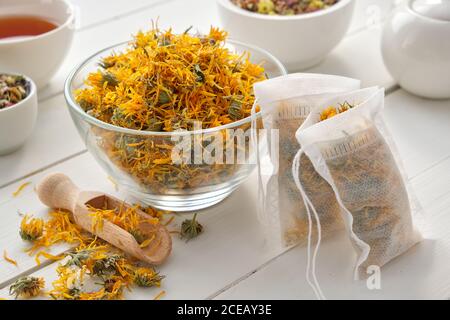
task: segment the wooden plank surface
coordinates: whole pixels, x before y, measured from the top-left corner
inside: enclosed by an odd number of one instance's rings
[[[104,24],[124,16],[130,15],[136,12],[145,10],[152,7],[156,7],[159,5],[175,1],[177,0],[128,0],[124,1],[110,0],[69,0],[75,7],[77,15],[77,29],[82,30],[87,29],[100,24]]]
[[[7,185],[17,179],[34,173],[45,167],[58,162],[85,149],[85,146],[78,133],[72,121],[63,96],[59,95],[42,103],[40,103],[37,124],[33,134],[24,147],[12,154],[6,156],[0,157],[0,187]]]
[[[420,98],[410,94],[402,90],[398,90],[387,98],[385,114],[387,123],[392,133],[397,140],[397,147],[403,159],[407,171],[410,177],[414,177],[421,173],[425,168],[430,168],[436,165],[450,156],[450,139],[445,138],[450,136],[450,100],[429,100]]]

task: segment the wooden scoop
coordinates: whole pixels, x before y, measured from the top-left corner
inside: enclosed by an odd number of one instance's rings
[[[155,238],[148,247],[142,249],[134,237],[128,232],[104,218],[102,230],[97,230],[93,233],[92,222],[88,205],[100,209],[106,209],[110,210],[118,208],[126,209],[132,207],[131,206],[111,196],[99,192],[81,191],[77,188],[70,178],[63,174],[57,173],[45,178],[37,187],[37,193],[41,201],[50,208],[62,209],[72,212],[75,222],[84,229],[96,235],[100,238],[138,259],[153,265],[158,265],[164,262],[171,252],[172,246],[172,240],[170,235],[166,228],[160,224],[143,223],[139,226],[143,233],[154,234]],[[138,214],[147,219],[151,219],[151,217],[140,210],[136,210]]]

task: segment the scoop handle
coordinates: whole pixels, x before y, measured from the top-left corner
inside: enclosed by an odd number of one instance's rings
[[[45,178],[38,184],[37,188],[37,192],[38,196],[42,203],[51,208],[67,210],[73,212],[74,212],[76,206],[77,200],[80,194],[80,191],[70,178],[65,175],[61,173],[55,173],[50,175]]]

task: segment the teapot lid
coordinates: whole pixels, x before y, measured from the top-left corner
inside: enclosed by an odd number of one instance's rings
[[[450,22],[450,0],[411,0],[411,6],[414,11],[421,15],[437,20],[447,21]]]

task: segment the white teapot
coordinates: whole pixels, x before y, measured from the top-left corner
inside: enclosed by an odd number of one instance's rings
[[[435,99],[445,99],[450,98],[450,0],[406,0],[390,17],[384,27],[382,39],[382,52],[385,64],[393,77],[403,89],[420,96]]]

